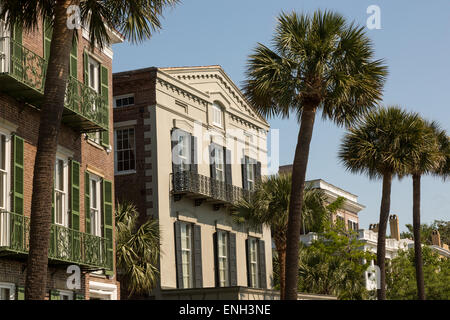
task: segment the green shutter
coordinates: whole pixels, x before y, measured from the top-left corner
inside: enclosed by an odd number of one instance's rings
[[[23,286],[18,286],[17,289],[17,300],[25,300],[25,287]]]
[[[100,84],[101,94],[103,102],[102,106],[105,113],[104,112],[105,120],[104,118],[105,122],[109,127],[109,95],[108,74],[109,76],[108,68],[101,64],[100,69]],[[101,132],[101,144],[104,146],[109,146],[109,130],[106,130]]]
[[[51,290],[50,293],[50,300],[60,300],[60,295],[58,290]]]
[[[73,300],[85,300],[85,299],[84,295],[79,293],[75,293],[75,299]]]
[[[72,160],[71,163],[71,228],[77,231],[81,230],[80,229],[80,164],[76,161]]]
[[[87,85],[89,84],[89,68],[88,64],[89,58],[88,53],[85,51],[84,50],[83,56],[84,74],[84,84]]]
[[[77,37],[74,36],[73,39],[72,48],[70,56],[70,76],[76,79],[78,78],[77,71],[78,56],[77,49],[78,51],[77,41]]]
[[[43,54],[44,58],[47,62],[49,61],[50,53],[51,42],[53,30],[51,23],[48,19],[44,19],[43,25],[44,25],[43,29],[44,27],[43,38],[44,36],[43,43],[44,47],[43,48],[44,56]]]
[[[84,181],[85,187],[85,199],[84,203],[85,211],[85,233],[91,234],[90,213],[90,184],[89,173],[85,171],[85,183]]]
[[[14,176],[13,199],[13,211],[17,214],[23,215],[24,211],[24,140],[16,135],[14,137]]]
[[[22,27],[21,25],[15,24],[13,28],[12,36],[13,42],[11,56],[11,71],[16,77],[23,78],[24,65],[23,56],[22,40],[23,36]]]
[[[113,197],[112,182],[107,180],[103,180],[103,200],[104,222],[104,236],[106,243],[106,254],[107,268],[106,275],[112,275],[113,273],[114,262],[113,247]]]

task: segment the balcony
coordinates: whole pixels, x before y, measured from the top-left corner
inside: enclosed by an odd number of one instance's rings
[[[102,269],[108,267],[108,261],[106,261],[106,240],[103,238],[71,229],[60,225],[52,224],[51,228],[49,254],[49,262],[53,264],[76,264],[88,269]],[[25,216],[5,211],[0,212],[0,256],[23,256],[27,254],[29,250],[29,246],[30,218]]]
[[[227,184],[224,182],[218,180],[214,180],[209,177],[196,173],[188,171],[183,171],[172,174],[172,192],[175,198],[175,201],[180,200],[182,196],[186,196],[195,200],[195,205],[198,206],[204,201],[211,202],[216,210],[222,205],[229,206],[234,206],[243,198],[249,199],[251,192],[242,188]]]
[[[0,40],[0,91],[4,92],[14,97],[18,100],[28,103],[40,109],[43,100],[45,81],[45,76],[47,64],[46,60],[32,51],[26,48],[9,37],[2,37]],[[108,130],[108,105],[99,93],[74,78],[70,77],[68,83],[62,122],[81,132],[91,132],[104,130]]]

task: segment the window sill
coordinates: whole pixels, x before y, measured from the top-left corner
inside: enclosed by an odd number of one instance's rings
[[[117,176],[121,175],[125,175],[136,174],[137,173],[136,170],[129,170],[127,171],[121,171],[119,172],[115,171],[114,175]]]
[[[97,148],[98,149],[105,151],[106,151],[107,147],[104,146],[88,138],[86,140],[88,144],[89,144]]]

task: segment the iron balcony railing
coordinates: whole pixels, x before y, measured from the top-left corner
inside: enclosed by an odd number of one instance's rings
[[[76,264],[93,268],[107,268],[108,264],[106,252],[106,239],[100,237],[71,229],[60,225],[52,224],[50,236],[49,259],[59,262],[64,262]],[[30,218],[25,216],[6,211],[0,211],[0,252],[5,251],[20,254],[27,254],[29,250]]]
[[[238,204],[241,199],[249,199],[252,192],[236,186],[231,185],[191,171],[183,171],[172,174],[172,192],[176,194],[192,193],[207,198],[234,205]]]
[[[38,107],[42,102],[44,92],[47,63],[45,59],[9,37],[0,37],[0,74],[4,80],[0,85],[0,89],[17,96]],[[81,128],[86,127],[91,131],[95,129],[100,130],[107,130],[109,125],[108,118],[108,103],[98,92],[74,78],[70,76],[68,82],[65,103],[65,112],[63,118],[67,116],[68,122],[76,122]],[[12,78],[16,81],[16,85],[9,80],[5,76]],[[83,119],[77,121],[77,115]],[[88,124],[87,122],[91,122],[94,126]]]

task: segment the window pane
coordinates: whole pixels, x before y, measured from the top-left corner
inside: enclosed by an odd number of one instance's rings
[[[10,300],[10,289],[8,288],[0,288],[0,300]]]
[[[0,135],[0,170],[5,170],[6,168],[6,138],[4,135]]]

